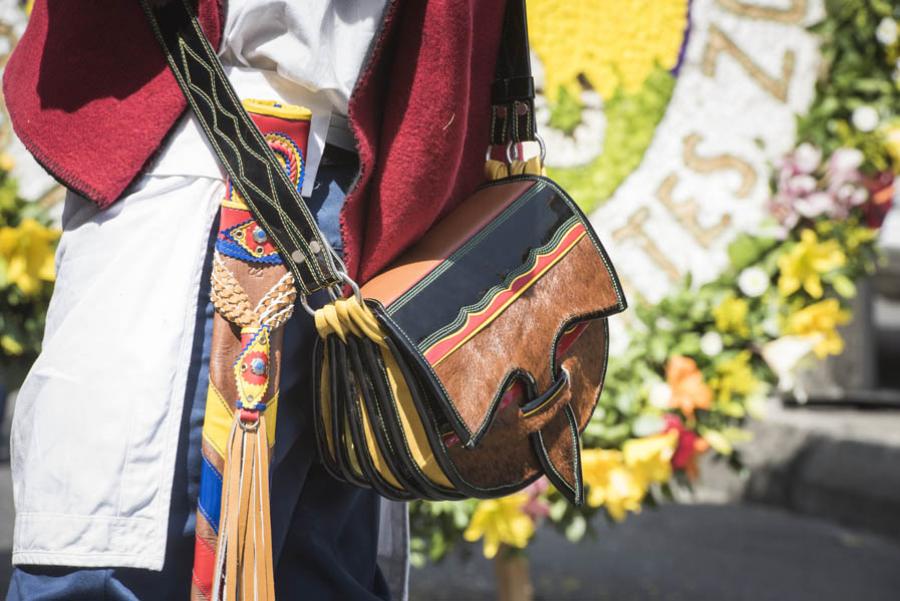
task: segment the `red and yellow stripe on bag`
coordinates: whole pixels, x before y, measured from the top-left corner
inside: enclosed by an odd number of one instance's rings
[[[431,344],[423,353],[424,357],[433,366],[438,364],[487,326],[569,252],[586,234],[586,227],[579,221],[575,221],[563,233],[554,246],[535,256],[532,266],[516,277],[506,286],[495,291],[483,309],[468,314],[462,326]]]
[[[264,230],[255,222],[247,206],[228,181],[222,202],[213,268],[211,297],[217,312],[214,316],[209,387],[203,426],[202,461],[191,597],[196,601],[253,599],[270,601],[274,596],[268,490],[270,448],[274,446],[281,336],[279,329],[291,315],[295,298],[293,280]],[[244,106],[266,139],[294,186],[301,189],[311,113],[306,109],[265,101],[247,100]]]

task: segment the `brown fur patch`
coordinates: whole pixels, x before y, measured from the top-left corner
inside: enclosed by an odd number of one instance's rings
[[[550,371],[550,360],[557,331],[575,317],[593,314],[610,309],[619,303],[613,280],[589,238],[585,236],[571,251],[489,325],[435,367],[435,371],[445,387],[458,413],[471,432],[476,433],[483,425],[507,375],[514,369],[525,370],[534,378],[539,394],[548,389],[555,377]],[[558,408],[570,400],[579,405],[583,402],[563,393],[553,407],[541,412],[529,421],[530,431],[539,429],[552,418]],[[573,365],[569,375],[575,380],[584,377],[579,365]]]

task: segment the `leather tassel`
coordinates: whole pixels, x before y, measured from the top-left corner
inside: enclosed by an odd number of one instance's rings
[[[274,577],[272,556],[269,481],[269,457],[265,416],[259,412],[239,409],[235,416],[226,451],[226,472],[224,476],[220,528],[212,599],[224,601],[252,600],[257,601],[274,601]]]

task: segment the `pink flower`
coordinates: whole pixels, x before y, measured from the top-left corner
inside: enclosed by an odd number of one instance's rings
[[[535,521],[548,515],[550,510],[550,507],[546,500],[541,496],[547,489],[549,485],[545,477],[541,477],[523,490],[524,493],[528,495],[528,499],[522,507],[522,511],[531,517]]]

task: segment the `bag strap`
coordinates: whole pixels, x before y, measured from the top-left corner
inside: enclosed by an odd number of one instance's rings
[[[495,75],[495,80],[492,87],[492,117],[491,144],[500,145],[535,140],[534,107],[535,90],[531,67],[526,10],[526,0],[507,0]]]
[[[265,140],[244,109],[239,98],[225,75],[216,53],[210,45],[197,20],[195,7],[186,0],[177,0],[165,2],[140,0],[155,35],[162,47],[168,63],[193,112],[235,188],[249,207],[253,216],[264,229],[280,252],[302,295],[349,282],[343,264],[319,229],[306,204],[277,161]]]

